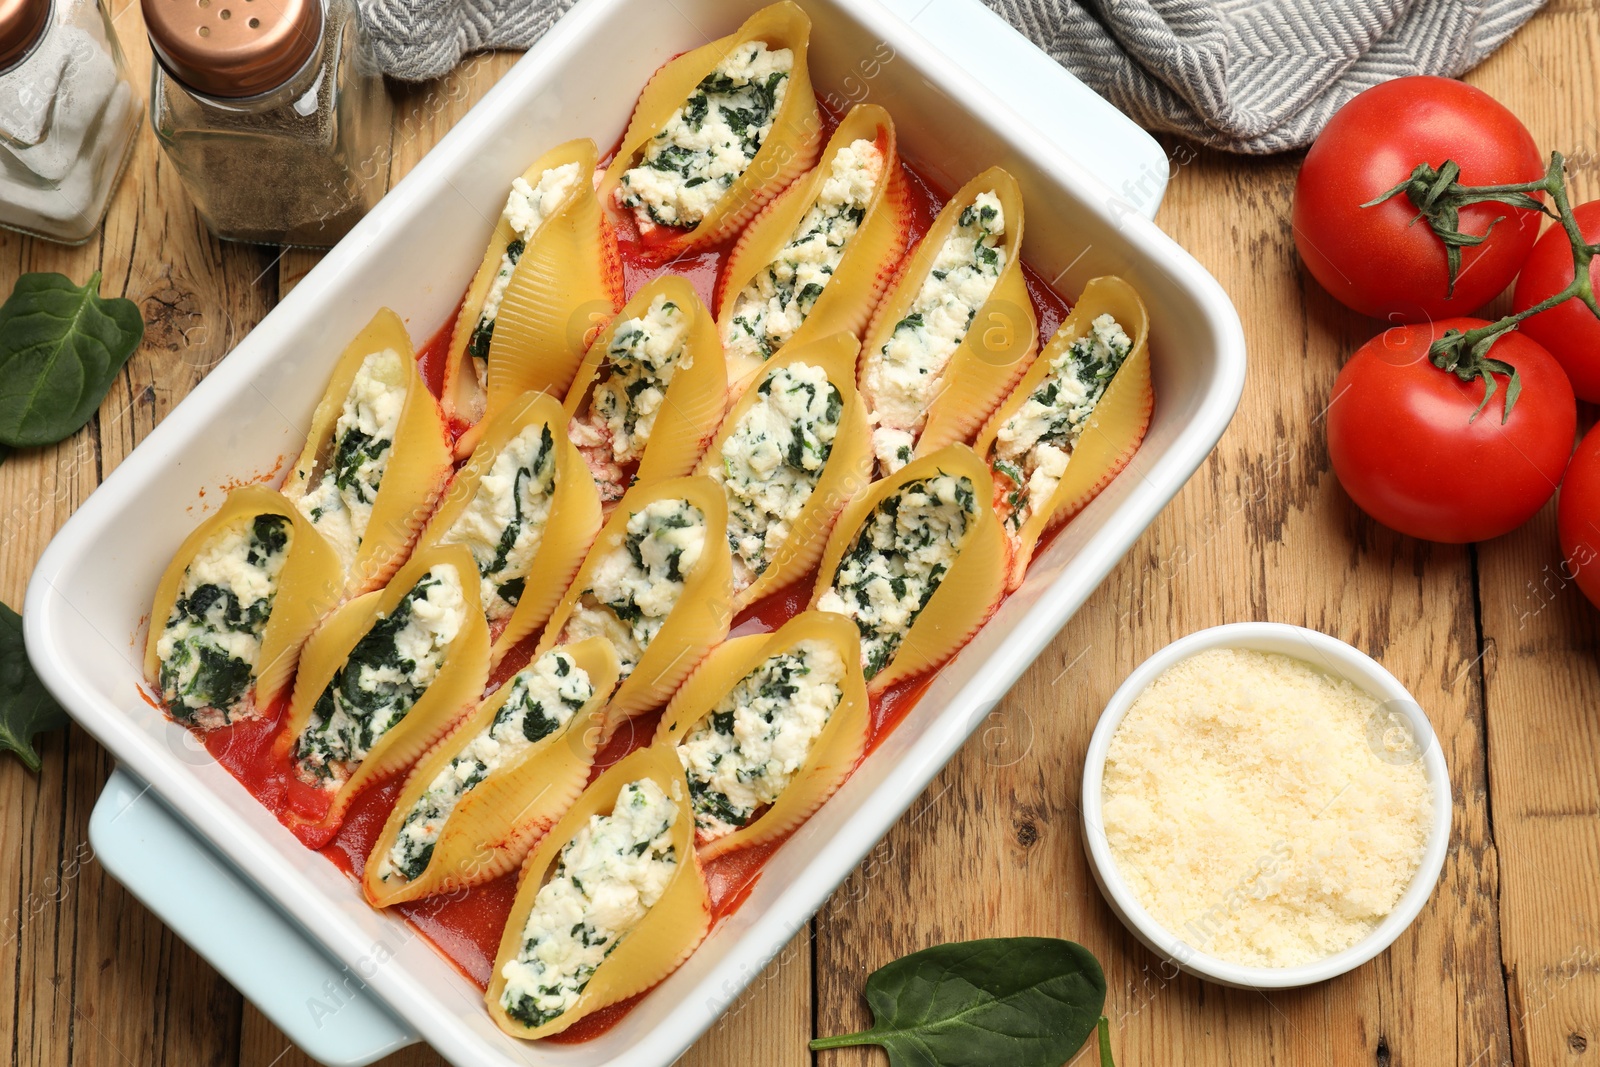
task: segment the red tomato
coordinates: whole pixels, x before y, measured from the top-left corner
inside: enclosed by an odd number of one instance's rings
[[[1519,328],[1549,351],[1563,366],[1578,398],[1600,403],[1600,321],[1581,301],[1572,298],[1523,322]],[[1562,226],[1552,226],[1535,246],[1518,279],[1512,309],[1518,313],[1565,289],[1574,277],[1571,245]],[[1585,241],[1592,244],[1600,240],[1600,200],[1576,207],[1573,214]],[[1590,279],[1600,287],[1600,261],[1590,260]]]
[[[1541,178],[1546,166],[1529,132],[1511,112],[1477,88],[1446,78],[1418,76],[1394,79],[1360,93],[1336,112],[1310,149],[1298,174],[1293,207],[1293,235],[1302,260],[1325,289],[1348,307],[1371,316],[1407,323],[1472,312],[1507,288],[1539,235],[1540,214],[1493,203],[1462,207],[1457,228],[1466,234],[1483,234],[1495,218],[1505,216],[1482,245],[1464,248],[1454,296],[1449,298],[1446,248],[1424,220],[1411,225],[1416,209],[1404,192],[1371,208],[1360,207],[1406,179],[1419,162],[1439,167],[1448,159],[1459,164],[1462,184],[1479,185],[1530,182]]]
[[[1476,419],[1471,418],[1486,392],[1482,380],[1464,382],[1428,362],[1430,343],[1451,327],[1464,330],[1484,325],[1483,320],[1460,318],[1392,328],[1362,346],[1338,374],[1328,415],[1328,443],[1335,474],[1358,506],[1376,520],[1405,534],[1433,541],[1460,543],[1484,540],[1509,532],[1534,515],[1554,493],[1567,463],[1575,431],[1576,407],[1570,384],[1554,359],[1534,342],[1514,332],[1500,336],[1489,355],[1518,369],[1523,389],[1506,424],[1501,423],[1508,378],[1496,374],[1497,393]]]
[[[1577,584],[1591,602],[1600,608],[1600,425],[1587,434],[1574,455],[1562,483],[1558,505],[1558,529],[1568,574],[1575,575]]]

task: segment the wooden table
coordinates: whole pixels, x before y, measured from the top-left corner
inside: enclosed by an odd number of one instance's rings
[[[1296,263],[1288,218],[1298,158],[1243,159],[1171,146],[1176,168],[1158,222],[1219,278],[1243,316],[1253,364],[1238,414],[1217,450],[980,731],[827,906],[682,1062],[697,1067],[788,1067],[812,1062],[805,1039],[869,1024],[859,993],[865,974],[900,954],[942,941],[993,935],[1052,934],[1084,942],[1106,964],[1116,1049],[1122,1065],[1579,1064],[1599,1054],[1600,951],[1600,617],[1560,575],[1553,506],[1509,537],[1471,548],[1422,544],[1383,529],[1355,510],[1332,476],[1320,419],[1341,360],[1380,327],[1335,305]],[[1383,956],[1345,978],[1310,989],[1269,995],[1223,989],[1169,973],[1125,931],[1103,902],[1084,863],[1076,803],[1082,754],[1102,703],[1136,663],[1176,637],[1221,622],[1261,619],[1303,624],[1344,638],[1378,658],[1422,700],[1443,742],[1456,798],[1453,844],[1440,884],[1419,921]],[[76,727],[41,739],[43,772],[0,758],[0,1046],[16,1065],[223,1065],[292,1067],[310,1062],[223,980],[91,860],[87,818],[112,761]],[[147,128],[99,238],[76,249],[0,234],[0,293],[23,271],[61,271],[79,282],[102,270],[104,294],[129,296],[144,310],[147,334],[93,423],[61,446],[13,456],[0,467],[0,598],[19,608],[30,570],[57,527],[147,432],[317,262],[316,254],[223,244],[207,235]],[[1569,154],[1579,201],[1600,197],[1600,8],[1591,0],[1557,0],[1469,78],[1520,114],[1541,146]],[[478,57],[439,82],[397,91],[391,179],[401,177],[516,57]],[[150,63],[136,2],[116,0],[116,25],[141,85]],[[877,1051],[847,1050],[818,1057],[828,1067],[885,1062]],[[439,1060],[419,1046],[385,1062],[409,1067]]]

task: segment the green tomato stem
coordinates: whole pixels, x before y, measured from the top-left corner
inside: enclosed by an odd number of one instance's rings
[[[1502,425],[1508,420],[1522,387],[1516,367],[1488,355],[1496,340],[1526,319],[1576,297],[1600,319],[1589,267],[1600,246],[1585,243],[1573,213],[1564,176],[1564,157],[1553,151],[1545,176],[1535,182],[1466,187],[1458,183],[1459,167],[1448,159],[1437,170],[1427,163],[1419,164],[1407,179],[1362,207],[1372,207],[1404,192],[1419,210],[1412,223],[1425,218],[1446,247],[1451,293],[1460,267],[1460,248],[1481,245],[1500,218],[1493,220],[1482,235],[1462,234],[1457,228],[1459,207],[1493,201],[1514,207],[1537,210],[1559,221],[1570,243],[1574,263],[1573,280],[1563,290],[1522,311],[1469,331],[1450,329],[1429,346],[1430,362],[1467,383],[1480,378],[1486,386],[1483,399],[1468,422],[1479,416],[1499,389],[1494,374],[1504,374],[1509,378],[1502,414]],[[1531,196],[1543,192],[1553,201],[1553,209]]]

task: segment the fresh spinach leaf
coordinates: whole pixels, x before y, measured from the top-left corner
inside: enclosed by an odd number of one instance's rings
[[[80,288],[63,275],[52,273],[25,273],[0,309],[0,444],[16,448],[53,444],[78,431],[97,410],[115,378],[142,338],[144,325],[139,309],[132,301],[123,298],[103,299],[97,294],[101,275],[98,271]]]
[[[876,1020],[872,1030],[811,1041],[811,1050],[868,1044],[883,1046],[893,1067],[1058,1067],[1076,1053],[1095,1029],[1106,999],[1106,981],[1099,963],[1088,950],[1073,942],[1050,938],[1025,937],[977,940],[934,946],[891,963],[870,974],[863,992]]]
[[[64,726],[67,721],[65,713],[46,690],[29,663],[24,646],[20,615],[0,602],[0,749],[14,752],[30,770],[39,771],[41,759],[32,746],[32,738],[38,732]]]

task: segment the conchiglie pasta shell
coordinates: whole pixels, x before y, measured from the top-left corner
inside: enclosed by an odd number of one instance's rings
[[[1090,280],[1079,300],[1036,361],[982,430],[976,444],[978,454],[988,460],[1000,427],[1027,401],[1049,372],[1051,363],[1090,329],[1093,319],[1108,313],[1126,330],[1134,347],[1096,405],[1070,457],[1065,472],[1047,506],[1034,512],[1012,538],[1008,589],[1019,587],[1039,540],[1083,509],[1130,461],[1142,441],[1152,418],[1154,398],[1148,343],[1148,313],[1136,290],[1119,276],[1103,276]],[[997,478],[996,496],[1003,493]]]
[[[262,514],[278,515],[290,521],[292,531],[286,557],[278,577],[270,615],[262,631],[258,660],[254,670],[253,702],[256,709],[266,711],[283,694],[293,676],[301,648],[324,615],[341,601],[345,576],[336,551],[288,499],[264,485],[252,484],[232,490],[221,508],[185,538],[159,582],[151,612],[144,662],[145,676],[159,693],[160,658],[156,650],[189,565],[212,537],[236,525],[251,523]]]
[[[285,496],[297,503],[327,475],[332,456],[337,421],[362,362],[373,353],[391,348],[402,356],[406,396],[368,523],[353,559],[344,560],[348,595],[357,595],[383,585],[405,559],[452,470],[453,454],[449,434],[438,406],[420,374],[406,327],[394,312],[383,307],[347,347],[336,365],[328,388],[314,412],[306,444],[282,491]]]
[[[683,772],[672,747],[652,746],[631,753],[602,774],[532,852],[524,866],[518,890],[504,930],[486,993],[487,1008],[495,1023],[510,1036],[534,1039],[560,1033],[588,1014],[652,988],[678,968],[706,936],[711,924],[711,904],[694,847],[694,822]],[[649,778],[680,806],[671,834],[678,863],[662,895],[635,927],[602,962],[571,1009],[542,1026],[532,1029],[508,1017],[500,1003],[505,986],[503,967],[519,953],[527,920],[540,890],[554,871],[562,849],[593,816],[610,814],[623,785]]]
[[[989,470],[967,445],[955,445],[916,459],[891,476],[875,483],[848,505],[835,526],[824,551],[811,607],[815,609],[821,597],[831,586],[845,553],[855,543],[862,527],[879,504],[911,482],[944,474],[968,477],[974,486],[976,513],[954,562],[900,643],[895,656],[868,683],[868,693],[875,696],[892,685],[937,668],[962,647],[993,612],[1004,590],[1007,555],[1004,533],[992,506],[992,478]]]
[[[918,436],[914,456],[926,455],[954,442],[970,440],[1003,397],[1026,370],[1037,348],[1038,322],[1020,264],[1024,216],[1021,188],[1009,173],[993,166],[967,183],[948,201],[876,310],[862,346],[861,383],[864,398],[872,405],[867,373],[927,279],[943,243],[956,226],[962,210],[983,192],[993,192],[1001,202],[1006,230],[1001,242],[1008,259],[987,300],[978,308],[965,337],[951,357],[925,409],[927,418]]]
[[[885,168],[858,230],[850,239],[834,273],[798,331],[785,344],[791,345],[843,331],[859,337],[896,267],[909,239],[910,209],[906,180],[897,152],[895,130],[888,112],[876,104],[859,104],[847,114],[825,146],[815,167],[788,187],[751,222],[731,252],[723,270],[716,298],[719,337],[726,338],[737,296],[754,277],[777,257],[817,198],[837,152],[859,139],[875,141],[884,156]],[[744,389],[760,369],[761,360],[729,355],[728,378],[735,392]]]
[[[775,633],[734,638],[715,648],[673,697],[658,728],[655,745],[674,748],[723,700],[736,684],[771,658],[809,640],[837,649],[845,666],[840,701],[815,741],[805,762],[776,800],[745,826],[699,847],[702,863],[729,852],[781,838],[807,819],[836,791],[857,765],[868,741],[870,726],[869,703],[860,665],[860,640],[855,626],[841,615],[807,610],[793,617]]]
[[[734,596],[734,613],[804,577],[816,563],[831,528],[844,505],[871,482],[873,465],[870,434],[865,408],[855,387],[854,370],[858,343],[849,333],[838,333],[818,340],[789,345],[764,364],[764,369],[735,402],[722,427],[705,452],[695,473],[704,474],[721,465],[722,447],[760,397],[759,382],[780,368],[800,363],[821,367],[840,394],[843,406],[832,450],[810,498],[792,524],[789,536],[771,556],[767,569]]]
[[[774,118],[771,130],[746,170],[696,226],[684,230],[660,226],[643,250],[642,261],[655,265],[724,240],[742,228],[769,200],[815,163],[821,143],[822,124],[807,65],[810,19],[798,6],[785,0],[756,11],[736,32],[678,56],[659,69],[642,92],[616,156],[601,181],[599,195],[603,207],[623,213],[614,200],[624,172],[636,165],[650,139],[661,130],[705,78],[737,45],[761,39],[773,50],[789,48],[795,56],[784,99]]]
[[[563,642],[563,632],[600,561],[623,545],[630,516],[658,500],[683,499],[700,509],[706,520],[705,540],[701,555],[684,579],[684,589],[630,675],[621,682],[606,710],[606,729],[601,744],[628,718],[663,704],[709,650],[726,636],[732,616],[731,561],[726,536],[726,505],[720,488],[710,478],[690,476],[659,481],[630,491],[612,513],[575,578],[548,622],[536,656]]]
[[[542,425],[549,427],[556,451],[553,499],[538,548],[530,562],[523,594],[491,647],[491,667],[498,664],[507,652],[545,623],[589,548],[603,521],[599,494],[580,453],[566,435],[566,414],[555,398],[544,393],[530,393],[516,399],[486,422],[478,444],[464,466],[458,471],[419,540],[418,549],[442,542],[476,496],[482,477],[490,471],[503,450],[529,426]]]
[[[405,821],[434,780],[477,737],[490,728],[513,688],[510,678],[416,764],[368,858],[361,882],[368,902],[378,908],[476,885],[507,873],[523,862],[532,846],[573,805],[588,779],[600,733],[600,711],[615,685],[619,669],[615,652],[604,639],[593,638],[564,647],[594,686],[594,695],[562,728],[532,745],[515,760],[498,767],[459,800],[438,836],[430,862],[419,877],[409,881],[398,875],[389,881],[379,877],[380,862],[392,848]]]
[[[547,170],[575,162],[582,176],[569,200],[544,221],[526,244],[501,299],[487,358],[485,393],[481,394],[467,349],[506,247],[516,235],[502,214],[456,322],[446,366],[446,405],[454,419],[474,423],[528,391],[543,391],[563,396],[595,331],[609,320],[622,301],[622,273],[614,236],[604,222],[592,180],[598,157],[593,141],[579,138],[552,149],[529,167],[522,177],[534,186]],[[462,455],[476,445],[476,430],[462,436]]]
[[[719,425],[725,409],[727,387],[726,370],[720,339],[713,319],[687,279],[667,273],[644,285],[591,344],[564,403],[568,419],[587,413],[593,390],[607,364],[608,349],[620,324],[645,315],[658,295],[675,304],[689,318],[681,361],[672,378],[630,487],[688,474]]]
[[[304,648],[288,713],[273,746],[275,759],[292,759],[296,744],[309,723],[314,706],[361,638],[383,617],[389,614],[433,567],[454,567],[469,605],[462,624],[446,652],[436,677],[404,717],[376,741],[363,761],[335,793],[323,819],[304,823],[330,834],[340,826],[351,801],[364,790],[409,768],[430,746],[435,745],[462,713],[476,703],[488,679],[488,629],[481,613],[471,610],[471,594],[477,590],[478,573],[469,551],[462,545],[443,545],[418,551],[384,588],[348,602],[325,620]]]

